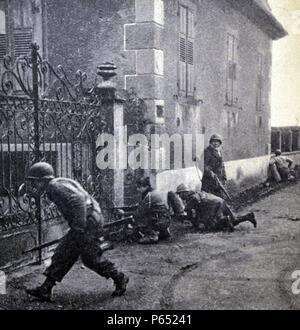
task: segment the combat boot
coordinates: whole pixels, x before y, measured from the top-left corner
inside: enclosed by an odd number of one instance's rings
[[[116,288],[115,287],[115,291],[112,294],[113,297],[121,296],[125,293],[129,279],[124,273],[118,273],[118,275],[113,278],[114,283]]]
[[[255,229],[257,226],[257,222],[255,216],[256,215],[252,212],[247,214],[246,215],[237,217],[235,225],[236,224],[237,224],[248,221],[252,223]]]
[[[248,214],[248,221],[252,223],[255,229],[256,227],[257,229],[257,223],[254,212],[252,212]]]
[[[159,239],[158,233],[156,232],[151,233],[150,235],[146,235],[139,240],[138,243],[141,244],[145,245],[148,244],[154,244],[158,243]]]
[[[168,240],[171,236],[169,228],[164,229],[160,230],[158,236],[160,241],[161,240]]]
[[[48,302],[52,302],[52,288],[54,287],[55,283],[55,281],[48,277],[47,277],[45,281],[42,285],[32,289],[26,289],[27,294],[28,294],[39,299],[39,300]]]

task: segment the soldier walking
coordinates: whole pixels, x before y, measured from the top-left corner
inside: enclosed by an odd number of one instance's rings
[[[257,224],[254,213],[249,213],[243,216],[236,217],[225,201],[221,198],[203,191],[197,192],[191,190],[183,184],[182,184],[177,187],[176,192],[185,203],[185,210],[187,214],[187,219],[191,220],[193,225],[196,230],[213,231],[233,231],[235,226],[243,222],[249,221],[256,228]]]
[[[103,232],[102,228],[104,221],[100,207],[96,200],[89,195],[78,182],[67,178],[55,178],[53,169],[51,165],[44,162],[34,164],[30,169],[27,179],[38,197],[45,193],[50,200],[55,203],[58,209],[68,223],[70,229],[67,234],[63,237],[56,249],[52,257],[51,264],[44,272],[46,279],[42,285],[35,288],[26,290],[29,295],[36,297],[44,301],[51,301],[52,290],[56,283],[61,281],[80,257],[84,265],[107,279],[111,278],[115,285],[115,290],[111,296],[120,296],[124,294],[129,278],[124,274],[116,269],[115,265],[111,262],[103,257],[103,250],[101,249]]]

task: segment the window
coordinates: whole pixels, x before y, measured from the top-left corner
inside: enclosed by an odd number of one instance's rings
[[[178,83],[180,91],[185,93],[186,96],[193,95],[194,89],[194,14],[186,7],[180,5],[179,8],[180,33],[179,34],[179,83]]]
[[[226,101],[227,105],[231,105],[231,106],[236,104],[238,100],[237,89],[237,64],[238,44],[238,40],[236,36],[228,32],[227,37],[227,72],[226,95]]]
[[[14,25],[13,32],[13,39],[14,53],[15,57],[17,57],[28,54],[30,51],[30,46],[33,40],[33,28],[32,5],[32,1],[28,0],[11,0],[11,9],[13,20]]]
[[[263,96],[264,90],[264,58],[262,54],[260,53],[258,53],[257,62],[257,83],[256,102],[256,110],[258,111],[262,111],[264,106],[264,100]]]
[[[3,59],[5,55],[9,53],[16,57],[23,55],[27,55],[30,51],[30,46],[33,41],[33,1],[29,0],[0,0],[0,59]],[[10,22],[9,30],[8,28],[7,22]]]

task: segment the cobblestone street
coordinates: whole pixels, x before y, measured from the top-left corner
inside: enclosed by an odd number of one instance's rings
[[[291,288],[293,283],[292,273],[300,268],[300,253],[299,249],[300,233],[300,222],[295,221],[300,215],[299,197],[300,193],[300,182],[283,189],[243,210],[253,210],[257,213],[258,226],[256,230],[249,224],[240,225],[234,233],[199,234],[182,227],[183,235],[178,234],[180,224],[176,225],[176,233],[170,242],[152,246],[126,245],[118,246],[107,254],[115,263],[131,277],[127,292],[123,297],[113,299],[110,295],[113,289],[112,282],[100,277],[77,263],[61,284],[57,285],[54,290],[54,303],[41,303],[27,296],[22,289],[42,283],[43,278],[42,271],[44,267],[32,267],[9,276],[8,294],[0,297],[0,309],[107,309],[266,309],[300,309],[300,296],[294,295]]]

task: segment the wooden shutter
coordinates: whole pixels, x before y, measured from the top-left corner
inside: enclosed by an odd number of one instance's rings
[[[238,101],[237,70],[238,45],[238,39],[233,35],[228,33],[227,38],[227,56],[228,68],[226,90],[226,96],[227,102],[231,105],[232,105]]]
[[[228,34],[227,37],[227,66],[228,64],[227,71],[228,69],[227,76],[226,96],[226,98],[228,103],[231,104],[232,104],[233,96],[233,90],[232,79],[234,74],[233,63],[233,45],[234,41],[233,40],[233,36],[230,34]]]
[[[14,32],[14,53],[15,57],[18,57],[23,55],[27,55],[30,51],[30,46],[33,40],[33,36],[32,29],[30,28],[25,28],[21,29],[15,29]]]
[[[235,36],[233,39],[234,42],[233,47],[233,69],[232,67],[233,73],[232,79],[233,89],[233,103],[237,103],[238,101],[238,73],[237,69],[238,57],[238,40]]]
[[[193,94],[194,90],[194,14],[190,11],[188,11],[188,31],[187,36],[188,34],[187,41],[187,70],[187,93],[189,94]]]
[[[179,44],[179,89],[182,91],[186,91],[187,88],[186,83],[186,76],[187,74],[186,67],[187,57],[186,59],[187,35],[187,8],[183,7],[184,6],[179,6],[179,19],[180,23]]]
[[[258,69],[257,80],[257,94],[256,107],[257,111],[262,111],[263,109],[263,105],[264,101],[263,97],[264,89],[264,83],[263,66],[264,59],[262,54],[258,53],[258,64],[257,71]]]

